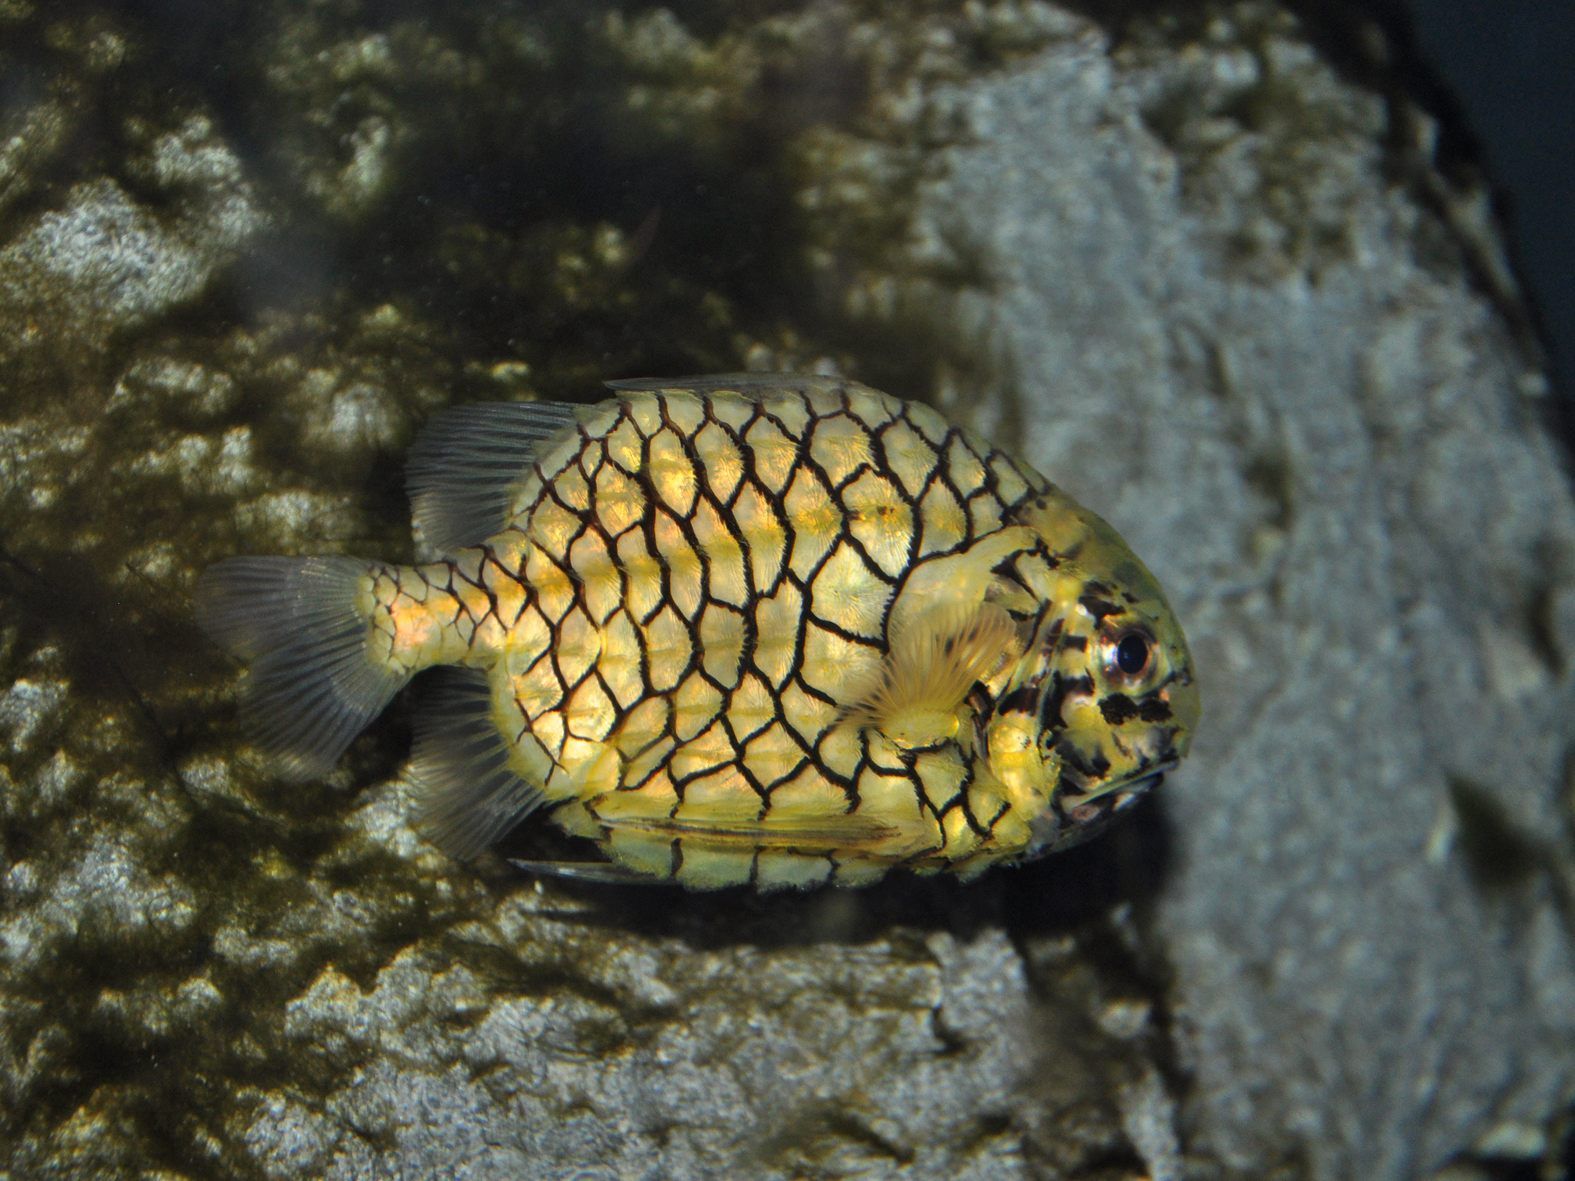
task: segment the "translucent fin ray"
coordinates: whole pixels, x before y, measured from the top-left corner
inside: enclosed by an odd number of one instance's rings
[[[407,488],[418,538],[439,554],[485,541],[505,527],[510,488],[522,477],[541,445],[576,421],[577,407],[565,403],[539,402],[535,403],[482,403],[451,407],[435,415],[416,438],[407,461]]]
[[[297,781],[323,776],[333,767],[355,736],[383,709],[408,676],[377,661],[369,650],[370,626],[358,603],[368,563],[345,557],[243,557],[221,561],[201,575],[196,590],[197,620],[214,640],[250,665],[240,704],[243,724],[284,775]]]
[[[515,859],[510,858],[509,864],[529,874],[569,881],[616,885],[662,886],[672,887],[677,884],[671,880],[659,878],[610,862],[588,861],[551,861]]]
[[[849,694],[852,704],[845,717],[855,725],[877,728],[902,744],[908,736],[920,741],[936,737],[927,733],[951,719],[977,682],[984,679],[1020,650],[1016,627],[1007,611],[987,602],[970,611],[951,604],[923,616],[899,631],[879,669],[870,677],[854,684]]]
[[[509,766],[509,744],[493,718],[491,691],[485,675],[478,670],[450,668],[432,674],[419,710],[410,773],[421,793],[415,824],[433,843],[455,858],[468,858],[482,851],[542,803],[541,789],[524,781]]]
[[[666,390],[679,390],[703,394],[722,390],[733,391],[750,398],[786,391],[803,391],[830,390],[859,385],[847,378],[814,374],[756,372],[663,378],[622,379],[605,382],[605,387],[620,393],[652,392]]]

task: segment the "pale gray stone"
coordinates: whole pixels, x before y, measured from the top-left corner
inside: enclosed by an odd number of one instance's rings
[[[983,281],[954,298],[954,314],[1022,398],[1026,453],[1080,498],[1101,508],[1169,587],[1193,643],[1206,701],[1195,753],[1164,791],[1177,849],[1154,929],[1177,973],[1169,1003],[1184,1071],[1191,1150],[1249,1177],[1274,1160],[1300,1160],[1308,1177],[1408,1178],[1439,1167],[1506,1118],[1546,1124],[1575,1085],[1575,956],[1569,929],[1566,769],[1572,756],[1575,681],[1547,632],[1562,636],[1575,536],[1566,460],[1546,430],[1543,379],[1463,268],[1427,265],[1432,218],[1386,171],[1381,99],[1352,88],[1289,33],[1240,44],[1220,28],[1184,55],[1110,55],[1098,37],[1056,50],[957,95],[976,145],[945,153],[947,176],[924,193],[919,217],[976,250]],[[1254,102],[1287,104],[1255,126],[1234,126],[1211,157],[1188,155],[1211,127]],[[1473,865],[1481,825],[1515,834],[1510,865]]]

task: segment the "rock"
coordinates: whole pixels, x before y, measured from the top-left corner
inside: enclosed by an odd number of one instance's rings
[[[1511,290],[1472,286],[1496,234],[1420,153],[1427,117],[1332,66],[1327,42],[1268,0],[1179,8],[1026,4],[777,6],[768,17],[720,3],[444,13],[416,23],[328,0],[306,13],[220,2],[187,20],[0,5],[21,68],[0,151],[0,353],[16,362],[0,447],[0,1173],[290,1177],[823,1176],[1189,1178],[1482,1176],[1504,1162],[1553,1172],[1568,1131],[1575,982],[1568,917],[1575,875],[1568,834],[1575,513]],[[412,832],[403,766],[418,691],[363,737],[326,783],[280,784],[236,733],[232,667],[195,632],[186,596],[202,565],[238,551],[411,555],[399,460],[417,423],[453,399],[593,395],[601,377],[744,367],[839,368],[971,418],[1113,520],[1171,590],[1203,673],[1206,711],[1195,754],[1139,816],[1085,848],[971,885],[902,879],[865,891],[762,898],[536,884],[494,860],[447,863]],[[90,111],[116,134],[78,151]],[[535,824],[506,849],[551,841]]]
[[[921,196],[919,220],[966,241],[984,278],[935,318],[973,325],[973,341],[1023,393],[1024,448],[1084,502],[1099,505],[1172,590],[1201,668],[1207,706],[1196,749],[1164,796],[1176,843],[1174,870],[1158,894],[1153,933],[1175,970],[1170,995],[1191,1153],[1248,1176],[1284,1160],[1306,1177],[1422,1177],[1507,1123],[1543,1126],[1571,1094],[1575,969],[1568,922],[1568,794],[1575,681],[1547,613],[1571,582],[1575,524],[1564,457],[1546,431],[1544,382],[1491,301],[1435,253],[1439,228],[1407,189],[1389,184],[1381,99],[1352,89],[1267,7],[1244,6],[1178,55],[1169,44],[1115,53],[1094,36],[957,95],[977,145],[946,153],[945,176]]]
[[[62,207],[41,214],[0,253],[0,315],[14,326],[28,321],[34,339],[41,331],[38,321],[47,321],[55,333],[70,331],[83,349],[101,349],[113,333],[135,327],[197,297],[217,273],[262,226],[262,217],[241,174],[239,161],[203,117],[196,117],[151,140],[146,158],[132,161],[133,170],[143,173],[170,208],[158,213],[133,199],[118,181],[107,177],[85,180],[67,191]]]

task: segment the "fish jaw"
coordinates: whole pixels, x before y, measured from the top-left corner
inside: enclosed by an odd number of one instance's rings
[[[1031,823],[1032,836],[1021,856],[1020,861],[1030,861],[1077,846],[1099,835],[1118,817],[1128,812],[1146,795],[1161,784],[1167,771],[1176,765],[1173,760],[1162,768],[1118,783],[1104,786],[1092,795],[1080,797],[1063,794]]]

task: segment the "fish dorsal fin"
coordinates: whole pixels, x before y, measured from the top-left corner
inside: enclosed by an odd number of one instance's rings
[[[815,374],[754,372],[661,378],[624,379],[605,382],[606,387],[622,394],[646,392],[679,391],[701,394],[729,391],[754,400],[785,392],[806,392],[866,387],[846,378]]]
[[[958,724],[957,713],[975,684],[996,672],[1003,663],[1021,651],[1016,625],[1007,611],[992,603],[983,603],[971,610],[954,605],[944,606],[907,623],[893,639],[888,654],[872,675],[852,687],[847,717],[853,724],[878,729],[899,746],[926,745],[949,737]]]
[[[544,444],[575,423],[578,408],[566,403],[537,402],[533,403],[479,403],[451,407],[433,416],[410,448],[407,466],[407,487],[418,537],[436,553],[445,553],[484,541],[505,527],[510,494]]]
[[[477,854],[543,803],[542,789],[523,780],[509,765],[509,745],[493,716],[492,694],[485,674],[473,669],[446,668],[432,674],[418,715],[410,775],[421,791],[415,824],[430,840],[452,856],[464,858]]]

